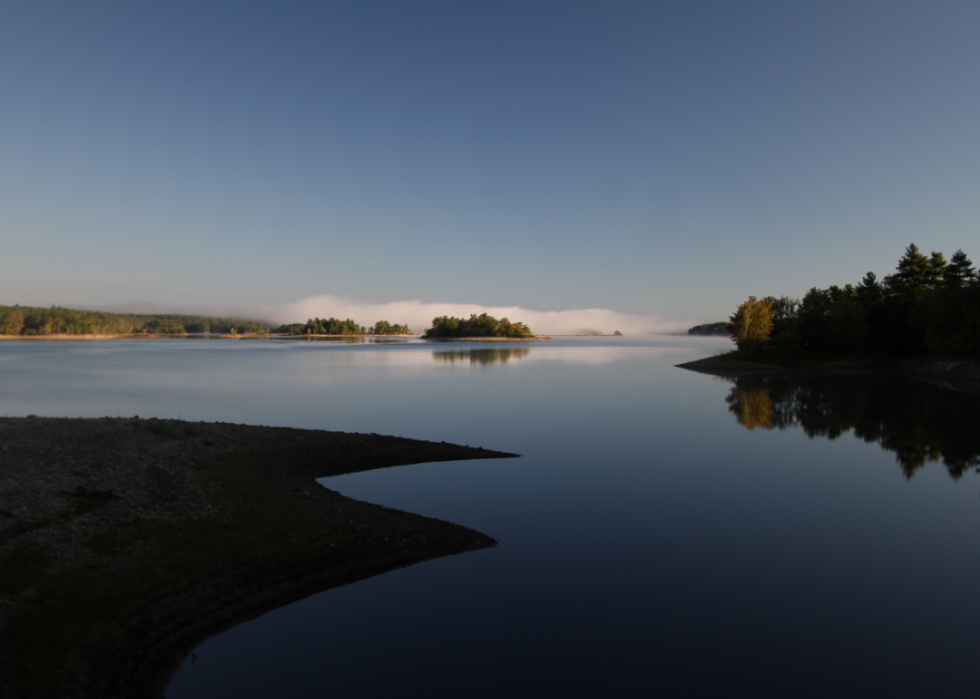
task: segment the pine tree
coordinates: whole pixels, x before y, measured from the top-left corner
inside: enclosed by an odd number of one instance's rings
[[[965,253],[960,249],[952,255],[949,265],[947,265],[944,276],[944,282],[947,287],[952,288],[962,288],[973,284],[977,282],[977,272],[973,267],[972,263]]]
[[[877,279],[875,274],[869,271],[862,280],[856,287],[856,296],[858,300],[863,306],[868,307],[875,305],[883,298],[883,288],[881,283]]]
[[[941,252],[932,252],[926,272],[925,283],[926,287],[932,289],[938,288],[942,285],[943,279],[947,264],[943,255]]]
[[[904,255],[899,261],[897,271],[894,275],[887,276],[885,281],[890,290],[897,293],[904,294],[925,288],[930,274],[930,260],[920,252],[917,246],[913,243],[908,246]]]

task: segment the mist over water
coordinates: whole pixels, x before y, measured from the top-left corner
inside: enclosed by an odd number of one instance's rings
[[[382,319],[407,325],[419,333],[429,326],[433,318],[441,316],[467,317],[471,314],[487,313],[492,316],[523,322],[539,334],[585,334],[592,333],[611,334],[617,330],[626,334],[666,334],[682,332],[694,324],[662,314],[637,315],[620,313],[609,309],[578,309],[559,311],[537,311],[514,306],[485,306],[462,303],[426,303],[416,300],[371,304],[330,295],[309,297],[296,303],[268,310],[283,322],[294,322],[311,317],[350,317],[363,324]]]
[[[420,333],[430,326],[433,318],[441,316],[467,317],[484,313],[528,325],[535,333],[548,335],[611,334],[618,330],[627,335],[683,334],[690,326],[706,321],[685,319],[667,314],[627,314],[608,309],[575,309],[559,311],[540,311],[514,306],[485,306],[477,304],[440,302],[426,303],[419,300],[411,300],[374,303],[331,295],[317,295],[290,304],[249,306],[160,306],[142,303],[121,304],[111,310],[145,313],[179,312],[203,315],[247,318],[278,324],[304,322],[310,318],[351,318],[361,325],[369,326],[380,320],[407,325],[416,333]],[[103,306],[99,310],[110,310]]]

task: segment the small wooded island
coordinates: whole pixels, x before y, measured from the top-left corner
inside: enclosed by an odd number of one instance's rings
[[[739,306],[725,327],[738,348],[730,354],[681,365],[693,369],[738,372],[758,371],[762,367],[835,367],[903,369],[979,380],[980,376],[976,358],[980,357],[980,278],[969,257],[959,249],[947,263],[942,253],[933,252],[927,257],[912,243],[899,261],[896,272],[880,280],[870,271],[859,284],[810,289],[801,301],[785,297],[750,298]],[[708,334],[720,324],[708,324],[690,329],[689,334]]]
[[[551,338],[540,338],[534,335],[528,326],[520,322],[512,323],[506,318],[497,319],[485,313],[479,315],[473,314],[467,319],[445,316],[434,318],[431,327],[422,335],[423,339],[457,341],[469,340],[478,341],[513,340],[532,341],[551,340]]]
[[[385,320],[378,321],[373,327],[360,326],[353,319],[340,320],[332,317],[327,319],[314,318],[309,320],[304,324],[288,324],[279,326],[275,331],[276,333],[294,336],[365,336],[414,335],[407,325],[392,324]]]
[[[462,526],[349,499],[318,484],[314,478],[423,462],[512,457],[516,456],[482,449],[377,435],[140,418],[60,419],[33,417],[0,419],[0,664],[0,694],[4,699],[100,697],[162,697],[166,684],[188,652],[207,638],[266,611],[338,585],[433,558],[495,546],[495,539]]]

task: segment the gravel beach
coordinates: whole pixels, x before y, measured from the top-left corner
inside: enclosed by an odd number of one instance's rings
[[[495,546],[494,539],[458,525],[352,500],[318,485],[314,478],[415,463],[515,456],[481,449],[385,436],[227,424],[132,418],[75,419],[33,417],[0,419],[0,697],[162,697],[166,684],[190,650],[205,639],[268,610],[328,588],[432,558]]]

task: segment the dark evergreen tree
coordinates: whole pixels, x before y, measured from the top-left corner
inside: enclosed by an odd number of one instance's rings
[[[932,252],[930,257],[925,279],[925,286],[929,289],[936,289],[942,285],[947,264],[943,255],[941,252]]]
[[[920,252],[916,244],[910,244],[903,256],[899,261],[897,272],[884,278],[886,285],[891,292],[906,295],[926,287],[930,272],[930,260]]]
[[[946,268],[944,278],[945,285],[949,288],[960,288],[968,286],[977,282],[977,273],[973,266],[971,261],[961,249],[958,249],[952,256],[949,263]]]

